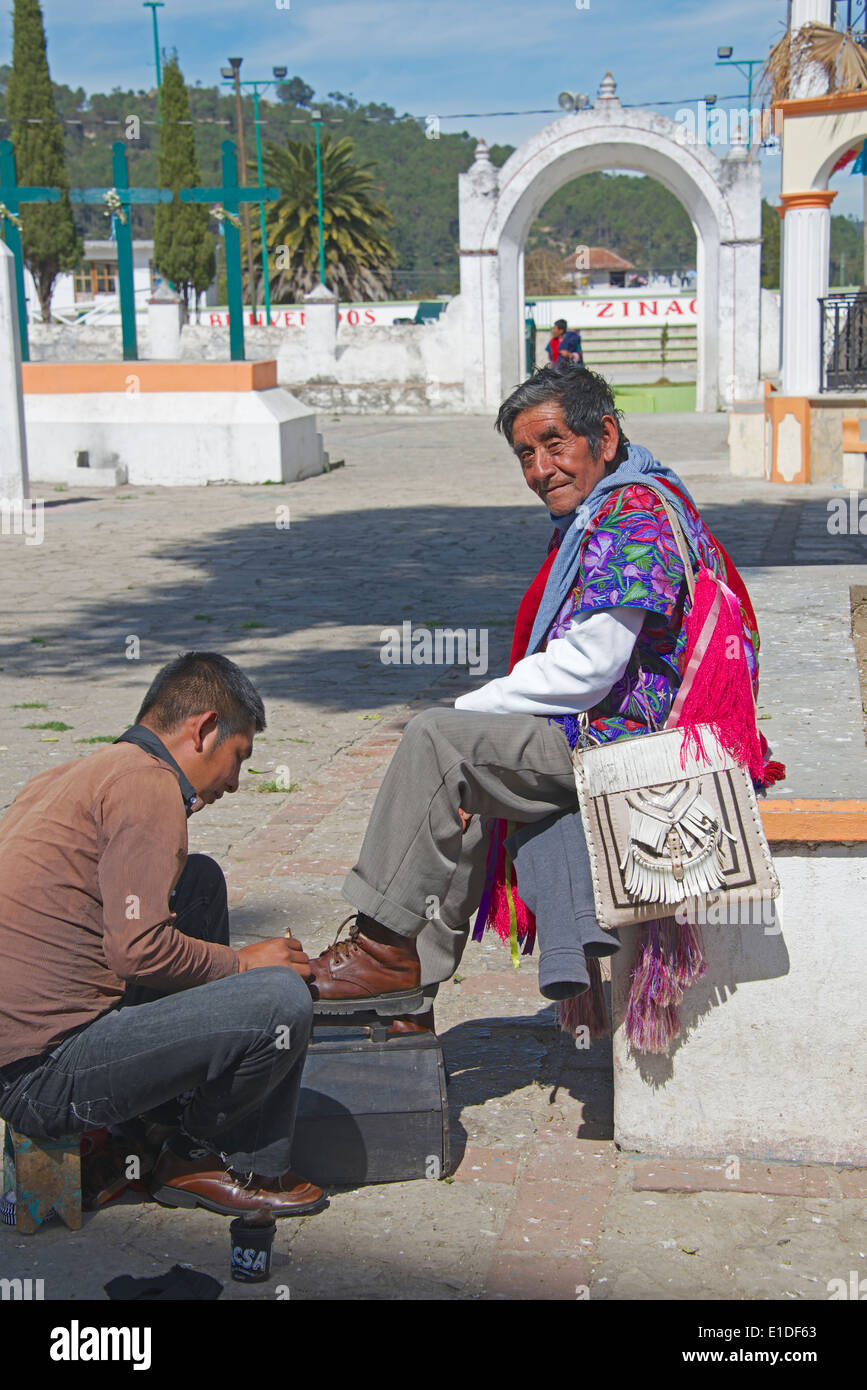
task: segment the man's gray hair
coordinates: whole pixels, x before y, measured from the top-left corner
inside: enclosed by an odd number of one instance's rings
[[[593,457],[597,457],[602,445],[602,420],[605,415],[613,417],[618,427],[618,450],[607,471],[612,472],[627,458],[628,440],[621,427],[622,412],[616,407],[610,387],[602,376],[584,367],[559,363],[542,368],[512,391],[500,407],[495,426],[512,447],[515,421],[520,414],[533,407],[553,401],[560,405],[565,423],[573,434],[585,437]]]

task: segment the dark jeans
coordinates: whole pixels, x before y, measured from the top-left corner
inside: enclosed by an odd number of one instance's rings
[[[301,1077],[312,1023],[312,999],[307,985],[293,970],[277,967],[249,971],[163,997],[134,985],[121,1005],[72,1033],[19,1074],[19,1062],[0,1070],[0,1117],[33,1138],[51,1138],[112,1125],[154,1112],[188,1091],[191,1095],[181,1115],[184,1132],[216,1152],[236,1171],[273,1178],[288,1170]],[[229,944],[225,880],[219,866],[206,855],[190,855],[172,900],[178,927],[188,935]]]

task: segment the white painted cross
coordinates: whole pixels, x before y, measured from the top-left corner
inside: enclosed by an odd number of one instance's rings
[[[26,498],[29,488],[19,337],[14,257],[6,245],[0,241],[0,422],[0,502],[19,504]]]

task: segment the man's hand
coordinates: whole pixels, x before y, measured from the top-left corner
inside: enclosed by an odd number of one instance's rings
[[[294,970],[308,983],[312,982],[314,976],[307,956],[298,940],[292,937],[278,937],[250,944],[237,950],[240,972],[261,968],[280,966]]]
[[[462,830],[462,835],[466,833],[473,818],[471,813],[468,813],[459,807],[458,812],[461,820]]]

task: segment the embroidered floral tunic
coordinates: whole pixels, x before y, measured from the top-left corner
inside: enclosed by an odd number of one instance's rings
[[[610,495],[592,523],[582,554],[577,581],[547,633],[545,644],[567,631],[573,616],[600,608],[638,607],[647,613],[626,672],[590,714],[592,735],[599,743],[663,727],[681,680],[681,658],[687,641],[683,620],[689,604],[684,569],[664,507],[654,492],[635,484]],[[690,549],[710,571],[727,581],[725,558],[697,512],[687,505]],[[741,606],[745,652],[754,686],[757,690],[758,634],[752,629]],[[575,715],[551,716],[551,721],[561,725],[571,746],[578,740],[579,720]]]

